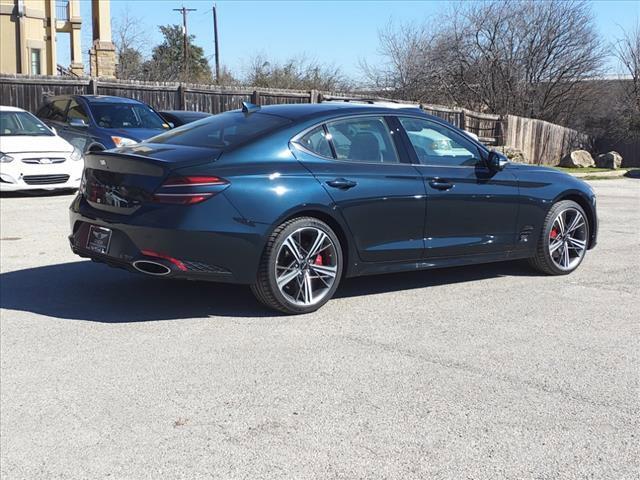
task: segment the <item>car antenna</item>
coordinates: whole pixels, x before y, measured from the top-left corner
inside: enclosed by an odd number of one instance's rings
[[[261,107],[252,103],[248,102],[242,102],[242,112],[246,114],[254,113],[254,112],[258,111],[262,108]]]

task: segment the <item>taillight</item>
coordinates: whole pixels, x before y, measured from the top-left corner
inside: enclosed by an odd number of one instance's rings
[[[153,196],[153,201],[159,203],[179,205],[193,205],[204,201],[219,193],[222,189],[215,187],[225,187],[230,183],[222,178],[214,176],[196,176],[189,176],[171,177],[167,179]]]
[[[171,177],[164,182],[161,188],[173,187],[196,186],[226,185],[228,182],[221,178],[213,176],[186,176],[182,177]]]

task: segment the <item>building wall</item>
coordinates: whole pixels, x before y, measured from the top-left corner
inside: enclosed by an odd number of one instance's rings
[[[80,35],[80,29],[81,21],[79,9],[79,0],[70,0],[69,7],[70,19],[57,21],[55,17],[56,13],[56,0],[0,0],[0,73],[17,74],[36,74],[32,64],[32,52],[39,50],[40,75],[55,75],[57,70],[56,53],[56,31],[70,33],[72,42],[72,70],[81,76],[83,68],[81,60]]]
[[[16,0],[0,0],[0,37],[1,41],[0,54],[0,73],[12,73],[35,74],[32,68],[32,51],[39,50],[40,62],[40,75],[55,75],[51,64],[47,60],[52,43],[51,39],[47,37],[47,19],[45,5],[46,0],[24,0],[20,2]],[[19,4],[21,4],[22,15],[19,15]]]
[[[0,72],[5,73],[17,73],[16,44],[16,19],[11,14],[14,7],[12,0],[9,4],[7,0],[0,0]]]

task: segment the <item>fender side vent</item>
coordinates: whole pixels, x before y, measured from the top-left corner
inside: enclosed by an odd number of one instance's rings
[[[525,225],[522,229],[519,234],[519,239],[517,240],[521,243],[526,243],[529,241],[531,234],[533,231],[534,227],[530,225]]]

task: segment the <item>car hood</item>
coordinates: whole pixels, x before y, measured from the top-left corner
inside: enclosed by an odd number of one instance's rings
[[[518,163],[514,163],[510,162],[509,165],[513,168],[520,170],[535,172],[561,173],[559,174],[566,173],[559,170],[550,167],[530,164]]]
[[[111,129],[107,130],[108,134],[112,136],[117,136],[129,138],[138,142],[142,141],[167,131],[168,130],[162,129],[139,129]]]
[[[4,153],[39,152],[69,152],[73,151],[73,146],[59,136],[6,136],[4,135],[0,137],[0,150]]]

